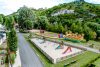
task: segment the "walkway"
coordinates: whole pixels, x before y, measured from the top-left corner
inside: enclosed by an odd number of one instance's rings
[[[18,40],[19,50],[21,61],[21,66],[24,67],[43,67],[43,65],[36,54],[35,54],[34,50],[30,47],[30,45],[25,39],[21,33],[18,33]]]

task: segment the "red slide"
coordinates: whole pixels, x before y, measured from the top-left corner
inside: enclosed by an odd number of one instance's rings
[[[71,53],[72,51],[71,47],[69,47],[61,54],[65,54],[69,49]]]

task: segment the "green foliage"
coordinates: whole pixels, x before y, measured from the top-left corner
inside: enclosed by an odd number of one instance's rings
[[[14,13],[12,14],[16,23],[18,23],[18,13]]]
[[[8,54],[5,59],[5,63],[9,63],[9,61]]]
[[[33,22],[35,22],[35,14],[31,9],[26,7],[26,6],[22,7],[18,10],[18,23],[20,28],[23,29],[32,29],[33,27]]]
[[[84,28],[84,35],[85,33],[84,37],[86,40],[87,41],[92,40],[90,39],[95,39],[96,37],[96,32],[92,31],[90,28],[85,25]]]
[[[33,28],[33,22],[29,20],[25,20],[24,25],[25,23],[25,28],[29,30]]]
[[[10,16],[5,17],[5,25],[7,30],[12,30],[10,29],[14,28],[14,20],[13,16],[10,15]]]
[[[95,38],[99,39],[100,37],[100,30],[97,30],[97,37]]]
[[[73,2],[61,4],[57,6],[55,6],[46,10],[45,9],[46,16],[47,16],[50,23],[48,24],[47,29],[51,30],[49,31],[58,32],[62,32],[62,30],[61,26],[64,28],[66,24],[68,30],[70,30],[75,33],[83,34],[86,36],[84,36],[87,41],[91,39],[95,39],[96,38],[94,37],[98,38],[98,34],[97,30],[100,30],[100,25],[98,24],[99,22],[100,13],[100,9],[99,7],[94,5],[95,4],[88,3],[84,1],[75,1]],[[62,10],[66,10],[64,9],[74,10],[75,13],[71,14],[61,14],[56,16],[52,16],[52,14],[56,13]],[[87,25],[85,29],[84,25]],[[63,25],[58,25],[61,23]],[[58,28],[59,26],[59,30]],[[57,30],[59,31],[56,31]],[[96,36],[97,34],[97,37]]]
[[[16,54],[15,53],[11,53],[10,56],[10,60],[13,65],[15,62]]]
[[[4,23],[3,22],[3,18],[0,14],[0,24]]]
[[[80,41],[78,40],[73,39],[69,38],[65,38],[64,40],[66,41],[70,41],[74,43],[80,43]]]
[[[19,29],[19,32],[23,33],[27,33],[30,32],[24,29]]]
[[[93,65],[95,65],[95,67],[100,67],[100,58],[98,59],[94,62],[93,61]]]
[[[11,51],[12,51],[16,52],[17,50],[17,39],[16,32],[13,28],[9,33],[8,31],[7,38],[7,43],[10,50]]]
[[[26,32],[26,30],[29,30],[34,28],[37,29],[41,29],[39,28],[54,32],[60,33],[64,33],[68,30],[70,30],[75,33],[83,34],[85,35],[84,37],[87,41],[91,39],[95,39],[96,36],[97,40],[99,38],[99,34],[98,30],[100,30],[100,22],[99,24],[100,20],[99,21],[100,13],[100,6],[98,6],[94,4],[88,3],[82,0],[77,1],[79,0],[73,2],[60,4],[51,8],[47,9],[40,8],[40,9],[29,8],[25,6],[21,7],[18,11],[12,14],[15,21],[16,22],[18,22],[20,29],[21,32]],[[61,14],[54,16],[51,15],[60,11],[65,10],[65,9],[70,10],[74,10],[74,13],[69,13]],[[8,23],[9,21],[7,17],[4,21],[8,22],[6,23],[5,24],[7,28],[8,29],[10,25],[12,26],[14,26]],[[83,26],[86,25],[86,27]]]
[[[70,65],[67,67],[91,67],[89,65],[97,59],[100,55],[100,54],[95,53],[91,52],[87,52],[83,53],[81,56],[77,57],[79,58],[76,63]],[[75,58],[74,57],[74,59],[75,59]]]
[[[46,30],[58,33],[64,33],[64,35],[67,30],[67,29],[66,25],[64,28],[61,23],[57,24],[59,23],[52,24],[48,23],[46,26]]]
[[[100,24],[92,22],[88,22],[87,24],[93,31],[97,32],[97,30],[100,30]]]
[[[28,38],[32,38],[32,33],[30,31]]]
[[[46,16],[38,16],[37,19],[38,28],[37,26],[38,30],[39,28],[44,29],[46,29],[46,25],[48,22],[48,20]]]
[[[4,24],[5,20],[5,16],[2,14],[0,14],[0,24]]]

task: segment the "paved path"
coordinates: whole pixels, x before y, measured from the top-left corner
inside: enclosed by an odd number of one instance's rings
[[[33,49],[29,46],[29,44],[25,39],[21,33],[18,33],[18,42],[20,55],[21,61],[21,66],[24,67],[43,67],[43,65],[36,54],[35,53]]]

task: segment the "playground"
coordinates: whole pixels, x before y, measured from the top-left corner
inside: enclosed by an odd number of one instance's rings
[[[32,38],[31,40],[40,51],[53,63],[55,64],[56,63],[67,59],[77,55],[78,53],[79,55],[82,51],[82,50],[72,47],[64,45],[62,41],[60,44],[49,41],[43,40],[45,39]]]

